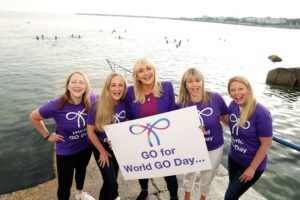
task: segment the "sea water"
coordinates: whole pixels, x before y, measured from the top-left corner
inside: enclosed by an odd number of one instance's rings
[[[0,177],[1,193],[9,192],[35,185],[53,177],[52,157],[54,148],[52,144],[43,140],[42,136],[34,129],[29,120],[30,113],[48,101],[58,97],[64,90],[66,76],[74,70],[81,70],[88,76],[94,93],[99,93],[105,78],[111,71],[105,59],[107,58],[131,70],[136,59],[143,56],[150,58],[156,64],[159,79],[172,81],[177,94],[179,89],[181,76],[188,67],[197,67],[204,75],[206,88],[220,93],[229,104],[230,99],[227,93],[227,83],[229,78],[235,75],[243,75],[247,77],[253,86],[257,99],[270,110],[273,118],[274,135],[296,144],[300,144],[299,128],[300,114],[300,91],[292,88],[270,86],[265,84],[266,77],[269,70],[279,67],[300,67],[299,57],[300,45],[299,30],[270,28],[183,21],[142,18],[41,14],[6,12],[0,12],[0,83],[1,87],[0,132]],[[269,152],[269,162],[266,170],[254,188],[268,199],[299,199],[300,195],[299,186],[299,179],[300,153],[278,143],[274,142]],[[227,151],[230,141],[229,130],[225,127],[225,147],[223,165],[227,166]],[[266,58],[272,54],[277,54],[284,60],[280,63],[273,63]],[[53,120],[45,120],[46,125],[50,131],[54,132],[55,126]],[[132,83],[131,73],[126,73],[127,80]],[[181,39],[181,47],[175,47]],[[41,39],[36,40],[36,34]]]

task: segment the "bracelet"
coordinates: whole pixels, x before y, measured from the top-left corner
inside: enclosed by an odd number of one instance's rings
[[[47,133],[49,134],[45,137],[44,138],[45,140],[49,140],[48,139],[51,135],[51,133]]]

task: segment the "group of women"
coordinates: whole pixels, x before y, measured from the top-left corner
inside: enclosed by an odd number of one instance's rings
[[[74,171],[75,171],[76,193],[75,200],[94,200],[92,196],[83,191],[86,168],[90,159],[92,152],[102,175],[103,183],[98,200],[120,200],[117,180],[119,167],[109,141],[104,131],[104,126],[113,123],[119,123],[127,120],[131,120],[154,115],[190,106],[196,105],[198,111],[200,126],[206,140],[207,148],[213,169],[200,172],[200,200],[205,199],[209,193],[211,184],[222,158],[224,141],[222,123],[229,127],[231,132],[231,142],[228,155],[229,184],[225,196],[226,200],[236,200],[259,179],[266,167],[268,157],[267,153],[272,143],[272,119],[269,111],[255,99],[251,85],[244,77],[238,76],[231,78],[228,83],[228,92],[233,100],[228,107],[220,94],[215,92],[207,91],[205,87],[204,77],[198,69],[192,68],[187,69],[182,78],[177,102],[175,102],[174,90],[171,82],[158,80],[155,66],[146,58],[140,58],[135,63],[133,73],[134,85],[128,87],[125,78],[120,74],[113,72],[107,77],[99,97],[91,93],[88,79],[83,73],[76,71],[69,75],[67,79],[65,93],[60,97],[33,111],[30,116],[33,125],[47,141],[56,143],[56,159],[58,179],[58,187],[57,196],[59,200],[69,200]],[[196,172],[184,174],[183,186],[185,191],[185,200],[191,200],[191,193],[195,182]],[[171,199],[178,199],[178,183],[176,175],[164,177]],[[136,200],[145,200],[148,195],[148,179],[139,179],[141,190]],[[56,132],[50,133],[42,121],[48,118],[53,118],[56,123]]]

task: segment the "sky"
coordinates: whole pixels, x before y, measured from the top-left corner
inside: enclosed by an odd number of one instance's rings
[[[299,0],[46,0],[0,0],[0,10],[5,11],[41,12],[52,13],[63,13],[67,14],[80,13],[122,14],[129,15],[151,16],[166,17],[202,17],[203,15],[214,16],[249,17],[247,16],[262,17],[272,17],[277,18],[281,17],[288,18],[300,18],[299,6],[300,2]]]

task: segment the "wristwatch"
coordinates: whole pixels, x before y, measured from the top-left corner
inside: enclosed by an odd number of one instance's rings
[[[51,135],[51,133],[47,133],[49,134],[45,137],[44,138],[45,140],[49,140],[48,139]]]

